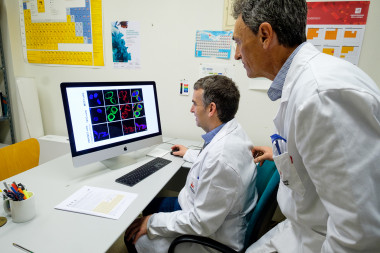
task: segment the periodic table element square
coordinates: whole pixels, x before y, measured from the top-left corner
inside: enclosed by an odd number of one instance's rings
[[[232,38],[233,32],[231,31],[220,31],[198,30],[196,33],[195,57],[209,57],[226,59],[230,59],[231,53]]]

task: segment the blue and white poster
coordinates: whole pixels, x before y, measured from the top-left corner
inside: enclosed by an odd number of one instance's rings
[[[133,69],[140,68],[140,27],[138,22],[128,21],[116,21],[111,23],[112,40],[113,60],[115,68],[129,68]]]
[[[209,57],[226,59],[230,59],[231,53],[232,38],[233,32],[231,31],[212,31],[204,30],[200,31],[198,30],[196,34],[195,57]]]

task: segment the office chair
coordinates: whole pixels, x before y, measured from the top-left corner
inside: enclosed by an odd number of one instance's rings
[[[32,138],[4,147],[0,149],[0,181],[15,175],[39,165],[40,148],[38,140],[34,138]]]
[[[271,228],[268,224],[270,223],[277,206],[276,198],[279,181],[279,176],[274,161],[265,161],[262,166],[257,166],[257,172],[256,185],[258,196],[258,200],[256,205],[250,216],[245,237],[244,246],[242,252],[244,252],[250,245],[256,241]],[[237,253],[236,251],[225,245],[210,238],[192,235],[183,235],[176,238],[171,244],[167,253],[174,253],[175,248],[178,244],[185,243],[197,243],[225,253]]]

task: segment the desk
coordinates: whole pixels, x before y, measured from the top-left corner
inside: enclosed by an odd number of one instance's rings
[[[172,162],[149,177],[132,187],[126,186],[115,182],[115,179],[131,171],[137,167],[153,159],[152,157],[143,156],[136,164],[112,171],[99,162],[77,168],[73,167],[70,153],[22,173],[7,179],[7,183],[14,181],[24,183],[28,189],[35,193],[37,214],[33,220],[25,223],[13,223],[11,217],[7,216],[8,220],[7,224],[0,228],[0,251],[10,253],[22,253],[20,249],[15,248],[11,243],[16,243],[34,252],[40,253],[63,252],[105,252],[124,231],[178,170],[184,162],[182,158],[173,156],[169,153],[162,158],[171,160]],[[104,218],[54,209],[54,207],[79,189],[84,185],[100,187],[122,191],[137,193],[138,197],[118,220]],[[163,143],[158,147],[170,150],[172,143]],[[6,216],[2,207],[2,197],[0,203],[0,216]]]

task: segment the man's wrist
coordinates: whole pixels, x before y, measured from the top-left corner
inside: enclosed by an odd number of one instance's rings
[[[152,234],[150,230],[151,223],[153,222],[153,218],[154,214],[152,214],[149,218],[147,222],[147,237],[148,235],[149,239],[152,239],[156,237],[156,235]]]

